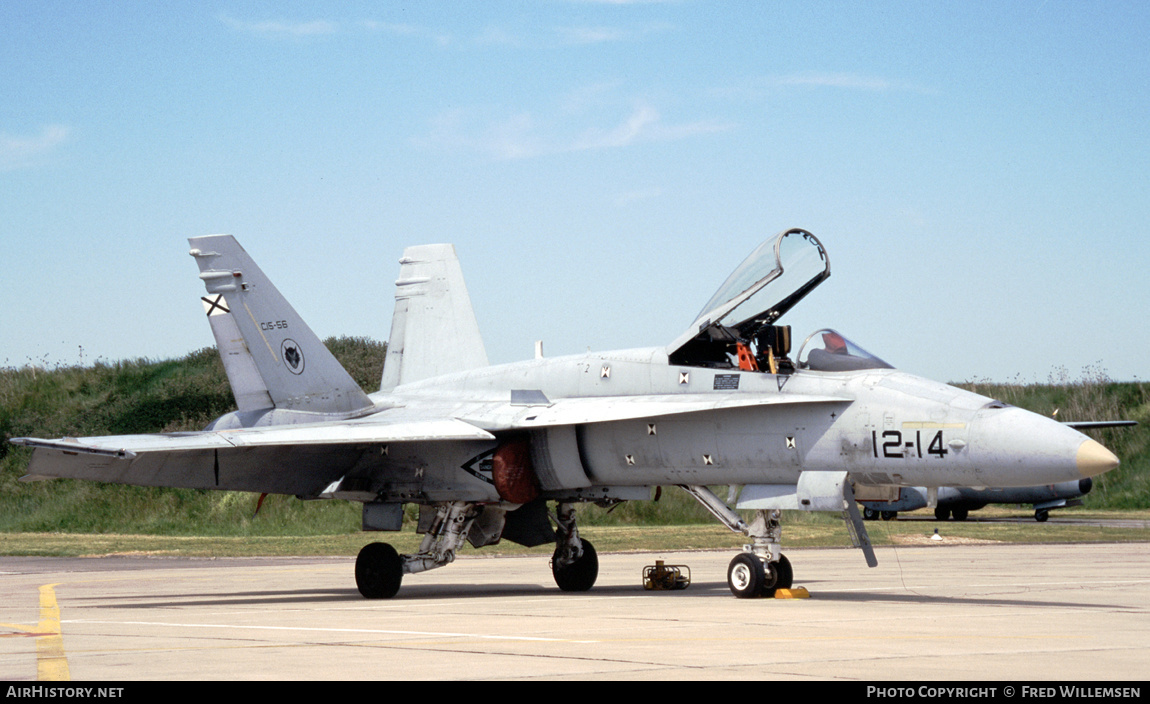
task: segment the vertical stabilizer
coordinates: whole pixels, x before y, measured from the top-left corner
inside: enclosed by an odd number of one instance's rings
[[[402,256],[399,278],[396,282],[396,300],[381,387],[386,392],[397,386],[444,374],[488,366],[486,353],[455,250],[450,244],[408,247]]]
[[[212,235],[189,239],[191,254],[197,261],[210,301],[222,294],[231,318],[268,397],[276,408],[321,413],[347,414],[373,407],[371,401],[231,235]],[[229,369],[229,376],[238,405],[242,396],[259,403],[258,383],[248,378],[241,380],[238,389]],[[250,367],[245,372],[246,359],[239,353],[234,369],[240,375],[250,374]],[[230,342],[220,347],[222,354],[235,343]],[[228,324],[220,324],[226,340]],[[212,325],[219,344],[220,334]]]

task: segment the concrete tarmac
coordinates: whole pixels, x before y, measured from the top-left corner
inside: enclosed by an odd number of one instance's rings
[[[1150,544],[1038,545],[946,545],[877,549],[879,567],[868,570],[860,551],[848,549],[796,549],[788,551],[798,585],[809,589],[810,599],[735,599],[728,590],[725,573],[732,552],[600,555],[600,578],[592,592],[560,593],[551,578],[547,556],[462,558],[447,568],[405,577],[399,596],[385,601],[365,601],[355,589],[352,558],[197,559],[133,557],[77,558],[0,558],[0,678],[9,682],[60,679],[99,681],[158,680],[505,680],[735,680],[992,681],[1022,684],[1054,680],[1150,680]],[[690,567],[693,584],[683,591],[647,592],[641,586],[642,569],[657,559]]]

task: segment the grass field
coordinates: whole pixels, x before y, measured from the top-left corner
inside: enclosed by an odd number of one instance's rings
[[[16,532],[0,533],[0,555],[76,557],[83,556],[138,555],[196,557],[291,556],[354,556],[367,542],[390,542],[402,553],[416,551],[421,537],[409,528],[399,533],[349,533],[330,535],[273,536],[166,536],[162,535]],[[1150,511],[1094,511],[1073,509],[1056,512],[1050,523],[1034,523],[1029,510],[994,507],[972,513],[972,520],[937,522],[926,510],[903,515],[899,520],[866,522],[873,545],[953,545],[974,542],[1037,543],[1150,542]],[[587,525],[579,533],[594,543],[599,552],[639,551],[650,552],[721,549],[738,551],[746,539],[716,523],[661,526]],[[783,550],[795,547],[850,547],[850,540],[842,519],[829,514],[783,515]],[[528,549],[505,541],[479,550],[466,546],[460,555],[509,555],[534,554],[546,557],[555,549],[551,544]],[[1120,523],[1117,527],[1096,525],[1096,520]],[[943,540],[930,540],[936,528]]]

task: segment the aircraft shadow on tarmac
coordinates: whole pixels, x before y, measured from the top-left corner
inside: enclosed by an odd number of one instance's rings
[[[866,603],[939,604],[974,606],[1019,606],[1039,608],[1074,608],[1107,611],[1123,607],[1119,605],[1048,600],[1042,600],[1007,598],[993,598],[981,596],[942,596],[922,594],[913,592],[898,593],[880,592],[873,593],[855,592],[819,591],[811,596],[825,602],[858,603]]]
[[[213,594],[141,594],[99,598],[99,603],[89,604],[86,608],[109,609],[138,608],[143,609],[184,608],[191,606],[238,606],[307,604],[351,602],[361,606],[376,603],[384,605],[398,601],[412,601],[449,599],[453,600],[540,596],[568,598],[651,594],[638,585],[596,586],[593,591],[573,594],[560,591],[550,584],[413,584],[405,587],[403,594],[389,600],[365,602],[357,589],[294,589],[229,592]],[[715,592],[706,596],[732,597],[725,582],[716,582],[711,585],[691,586],[695,597],[705,590]],[[686,592],[657,592],[665,597],[684,596]]]
[[[407,602],[524,597],[590,598],[646,595],[667,599],[690,598],[732,598],[726,581],[694,582],[688,589],[672,591],[647,591],[640,585],[601,585],[588,592],[566,593],[545,584],[410,584],[402,594],[390,600],[366,603],[356,589],[286,589],[187,595],[183,594],[127,595],[116,597],[100,597],[99,602],[86,607],[101,609],[162,609],[166,608],[289,605],[293,604],[352,603],[363,606],[378,602],[381,606],[398,601]],[[936,604],[975,606],[1019,606],[1039,608],[1066,607],[1095,610],[1110,610],[1121,607],[1116,605],[1053,600],[934,595],[910,591],[899,593],[884,591],[822,591],[812,582],[807,584],[812,599],[824,603],[861,604],[865,603]],[[772,600],[761,600],[765,604]]]

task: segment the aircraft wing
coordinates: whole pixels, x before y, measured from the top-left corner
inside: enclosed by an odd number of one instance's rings
[[[374,419],[201,432],[57,439],[15,438],[10,442],[35,449],[25,479],[74,478],[148,486],[206,488],[303,495],[312,495],[351,469],[358,461],[365,445],[398,442],[495,439],[490,433],[462,421],[450,419],[398,420]]]
[[[381,418],[381,414],[356,420],[199,432],[53,439],[15,438],[10,442],[35,449],[24,479],[73,478],[146,486],[211,489],[314,496],[358,465],[366,446],[400,442],[495,441],[492,431],[618,421],[755,406],[822,403],[848,404],[849,398],[784,394],[772,395],[684,394],[614,397],[581,397],[550,401],[538,391],[511,395],[513,403],[455,418]]]
[[[736,395],[701,394],[683,394],[569,398],[550,401],[539,392],[530,392],[535,394],[534,401],[515,404],[503,410],[514,415],[502,418],[461,416],[463,419],[486,428],[501,429],[518,429],[608,422],[757,406],[827,403],[849,404],[852,400],[844,397],[781,394],[769,396],[760,394]]]
[[[489,440],[495,438],[490,433],[464,422],[450,419],[437,419],[380,423],[351,421],[250,428],[230,430],[140,435],[126,435],[48,440],[33,438],[15,438],[10,441],[17,445],[58,450],[70,455],[85,454],[131,460],[143,453],[171,452],[278,446],[328,445],[439,440]]]

